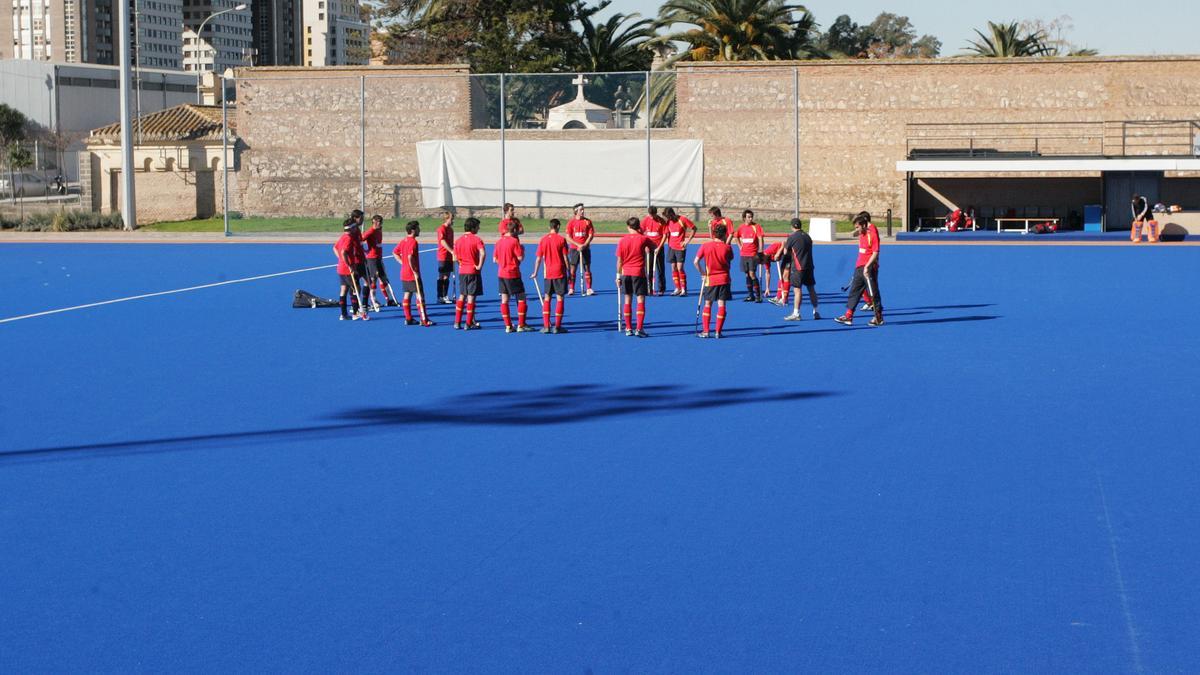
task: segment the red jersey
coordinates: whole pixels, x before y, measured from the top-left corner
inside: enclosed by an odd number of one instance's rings
[[[382,228],[374,225],[363,234],[363,241],[366,247],[366,259],[379,259],[382,255],[382,243],[383,235]]]
[[[351,268],[346,264],[353,265],[361,264],[363,261],[363,253],[360,241],[358,237],[353,235],[349,232],[345,232],[339,238],[334,247],[338,254],[337,273],[341,275],[347,275],[351,274]]]
[[[507,236],[499,239],[494,248],[493,256],[498,266],[498,278],[513,279],[520,277],[520,266],[521,260],[524,256],[524,249],[518,238]]]
[[[501,220],[498,227],[498,234],[502,235],[502,236],[508,232],[508,227],[510,223],[517,223],[517,235],[523,235],[524,233],[523,225],[519,219],[514,217],[515,218],[506,218]]]
[[[393,250],[393,254],[399,258],[401,263],[401,281],[416,281],[416,275],[419,274],[420,266],[417,242],[416,237],[408,236],[399,242]]]
[[[859,236],[859,254],[856,262],[856,266],[865,266],[873,254],[880,251],[879,233],[876,227],[873,223],[868,223],[867,232]],[[875,262],[878,264],[878,257]]]
[[[769,260],[773,259],[774,257],[782,247],[782,242],[776,242],[767,247],[764,251],[764,254],[767,258]]]
[[[696,228],[693,222],[683,216],[679,216],[678,220],[668,222],[666,227],[668,244],[669,247],[675,250],[684,250],[689,233],[694,232]]]
[[[709,227],[709,238],[715,238],[715,230],[718,225],[725,225],[728,234],[733,235],[734,230],[732,221],[727,216],[710,220]]]
[[[566,239],[557,233],[549,233],[540,240],[537,250],[536,255],[543,260],[545,270],[544,279],[559,279],[565,276],[565,265],[564,261],[567,251]]]
[[[665,233],[665,223],[659,216],[648,216],[642,219],[641,226],[643,235],[646,236],[654,247],[659,247],[663,242],[663,237]]]
[[[467,232],[454,243],[454,250],[459,263],[459,274],[475,274],[479,272],[478,262],[482,259],[481,253],[485,252],[485,246],[482,240],[475,234]]]
[[[437,228],[435,236],[435,242],[437,243],[436,258],[439,261],[451,260],[451,253],[440,245],[443,242],[452,249],[454,248],[454,232],[452,228],[444,224]]]
[[[644,276],[646,267],[645,254],[653,249],[654,245],[648,237],[638,233],[628,233],[621,238],[617,246],[616,255],[621,267],[621,274],[628,276]]]
[[[711,287],[715,286],[728,285],[730,281],[729,269],[733,259],[732,247],[725,243],[718,240],[713,240],[701,245],[697,257],[704,262],[706,273],[706,284]]]
[[[588,218],[570,220],[567,226],[567,234],[571,241],[578,245],[583,245],[589,238],[594,236],[595,232],[593,222]]]
[[[756,223],[741,225],[737,230],[736,235],[740,249],[740,255],[744,257],[751,257],[757,255],[759,248],[759,239],[762,234],[762,228]]]

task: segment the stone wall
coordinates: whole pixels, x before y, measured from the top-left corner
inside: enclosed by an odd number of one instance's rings
[[[705,199],[733,214],[748,206],[765,218],[789,217],[796,202],[796,120],[799,116],[800,206],[805,215],[840,215],[860,210],[904,212],[904,177],[895,167],[906,155],[910,123],[1008,123],[1013,134],[1037,133],[1034,127],[1071,122],[1110,128],[1105,122],[1200,119],[1200,57],[777,62],[736,64],[681,64],[677,70],[677,117],[675,129],[654,131],[657,138],[693,138],[705,142]],[[365,82],[368,209],[392,216],[422,214],[414,143],[424,140],[494,138],[496,130],[472,130],[471,79],[462,66],[363,68],[253,68],[238,71],[238,131],[245,145],[239,179],[242,209],[249,215],[337,215],[359,205],[360,129],[360,86]],[[508,138],[641,138],[641,131],[548,132],[524,130],[509,132]],[[1154,154],[1153,147],[1130,154]],[[1078,141],[1060,141],[1067,150]]]

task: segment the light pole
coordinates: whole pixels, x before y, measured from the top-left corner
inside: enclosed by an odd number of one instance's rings
[[[196,47],[196,73],[197,106],[202,103],[201,90],[201,78],[202,70],[200,62],[199,51],[201,36],[204,27],[208,21],[220,15],[236,11],[243,11],[249,6],[245,3],[240,3],[234,7],[212,13],[202,21],[195,33],[197,42]],[[214,47],[214,56],[213,71],[215,74],[216,68],[216,50]],[[222,98],[224,98],[224,92],[222,89]]]

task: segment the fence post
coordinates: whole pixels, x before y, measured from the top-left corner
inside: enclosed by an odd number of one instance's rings
[[[223,216],[224,236],[231,236],[229,221],[229,199],[228,140],[229,134],[228,125],[226,85],[224,75],[221,75],[221,88],[220,88],[222,111],[222,158],[223,184],[222,188],[223,196]]]
[[[365,76],[360,74],[360,210],[366,213],[366,160],[365,156],[366,150],[365,123]]]
[[[646,167],[647,189],[647,210],[652,204],[652,183],[651,164],[652,160],[651,143],[651,128],[652,124],[650,98],[651,100],[651,71],[645,71],[645,82],[644,109],[646,129]]]
[[[799,101],[799,87],[798,66],[793,66],[793,95],[794,129],[795,133],[794,142],[794,162],[795,166],[794,185],[795,196],[794,213],[794,218],[800,218],[800,158],[800,124]]]
[[[889,208],[886,215],[886,222],[887,236],[890,238],[893,234],[893,210]]]
[[[500,170],[501,192],[501,208],[507,202],[506,189],[506,154],[505,140],[506,118],[505,95],[505,74],[501,72],[500,77]]]

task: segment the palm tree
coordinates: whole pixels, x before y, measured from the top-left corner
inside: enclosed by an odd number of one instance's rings
[[[815,23],[810,13],[801,5],[789,4],[784,0],[668,0],[661,6],[658,25],[665,28],[685,27],[653,39],[652,43],[682,42],[688,46],[675,60],[708,61],[767,60],[823,57],[815,42]]]
[[[655,35],[655,20],[642,18],[636,13],[625,15],[618,12],[599,25],[594,25],[590,17],[581,18],[584,55],[581,69],[586,72],[612,72],[645,70],[649,68],[652,55],[641,46]]]
[[[970,41],[966,51],[980,57],[1002,58],[1027,57],[1053,55],[1057,52],[1053,47],[1047,44],[1048,38],[1044,31],[1023,32],[1017,22],[998,24],[988,21],[989,36],[976,29],[979,40]]]

